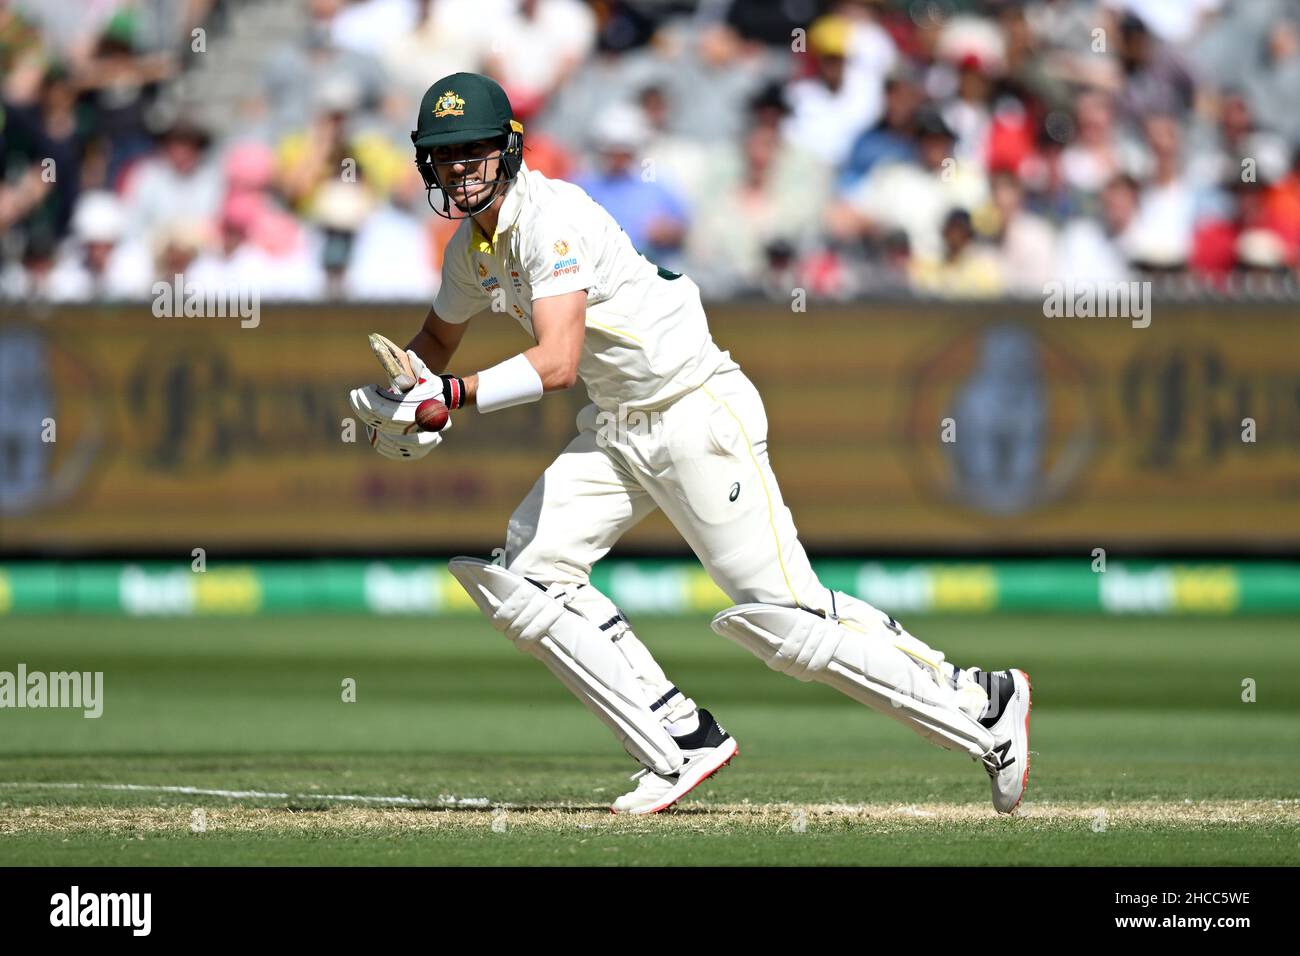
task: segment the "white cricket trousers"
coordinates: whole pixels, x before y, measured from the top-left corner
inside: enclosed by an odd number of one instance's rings
[[[603,412],[589,404],[577,417],[579,433],[537,481],[509,520],[506,548],[506,567],[543,585],[570,585],[571,606],[606,629],[639,677],[646,703],[668,724],[692,715],[695,703],[678,692],[608,598],[589,585],[590,570],[624,534],[657,507],[661,509],[690,546],[716,584],[736,604],[751,602],[832,611],[832,595],[819,581],[802,546],[768,460],[766,416],[759,393],[741,369],[733,368],[713,374],[703,385],[656,411]],[[951,680],[954,670],[941,653],[903,631],[891,640],[934,669],[937,680]],[[833,609],[841,617],[878,624],[889,616],[853,596],[836,595]]]
[[[587,584],[592,566],[630,529],[657,507],[662,510],[695,553],[711,577],[734,603],[759,602],[785,606],[829,607],[827,591],[820,584],[799,541],[791,512],[785,505],[768,460],[766,416],[760,396],[743,371],[734,368],[714,374],[705,384],[657,411],[604,412],[589,404],[578,416],[579,433],[546,470],[510,518],[505,555],[509,569],[543,583]]]

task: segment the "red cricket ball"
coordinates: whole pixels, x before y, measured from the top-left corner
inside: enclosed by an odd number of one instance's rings
[[[417,407],[415,414],[415,421],[420,431],[435,432],[441,431],[446,425],[449,419],[449,411],[445,404],[438,398],[431,398],[423,400]]]

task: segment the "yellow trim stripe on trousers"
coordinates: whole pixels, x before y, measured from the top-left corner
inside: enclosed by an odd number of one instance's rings
[[[790,580],[784,561],[782,548],[775,524],[771,495],[766,482],[761,465],[758,461],[747,433],[740,419],[725,400],[718,399],[706,386],[701,385],[701,389],[709,398],[723,407],[737,424],[743,437],[763,489],[767,504],[769,525],[772,532],[778,560],[786,585],[796,606],[802,606]]]

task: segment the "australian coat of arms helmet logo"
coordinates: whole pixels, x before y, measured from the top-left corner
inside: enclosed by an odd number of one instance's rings
[[[442,118],[448,116],[460,116],[464,114],[465,100],[453,91],[448,90],[436,101],[434,112],[435,118]]]

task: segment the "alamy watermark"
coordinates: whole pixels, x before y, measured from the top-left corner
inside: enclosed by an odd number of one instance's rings
[[[658,412],[632,409],[620,404],[617,412],[601,410],[596,418],[596,430],[597,442],[600,447],[607,447],[612,444],[627,444],[630,435],[648,435],[661,423],[661,416]]]
[[[1048,318],[1129,318],[1133,328],[1147,328],[1151,321],[1151,283],[1146,281],[1088,282],[1061,281],[1053,280],[1043,286],[1043,315]]]
[[[256,328],[260,323],[260,292],[256,285],[216,286],[207,287],[186,283],[182,273],[176,273],[171,282],[159,280],[150,288],[153,295],[152,312],[156,318],[212,318],[239,317],[241,328]]]
[[[72,885],[69,892],[53,894],[50,899],[51,911],[49,921],[52,927],[129,927],[135,937],[148,936],[151,931],[151,912],[152,894],[148,892],[112,893],[81,892],[79,885]]]
[[[19,662],[15,672],[0,670],[0,709],[9,708],[22,709],[61,708],[82,709],[84,718],[98,719],[103,713],[103,672],[56,671],[52,672],[28,671],[26,664]]]

